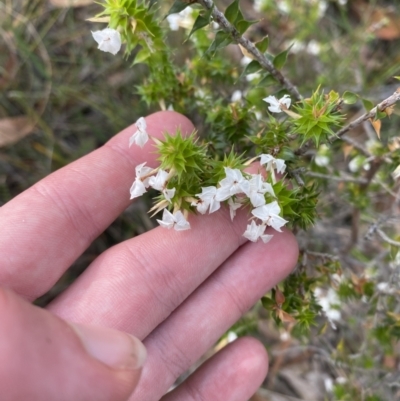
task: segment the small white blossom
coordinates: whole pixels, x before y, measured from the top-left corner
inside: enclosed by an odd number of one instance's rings
[[[396,179],[400,178],[400,166],[399,164],[396,168],[391,174],[394,180],[398,180]]]
[[[266,225],[262,224],[263,225],[257,225],[254,220],[252,220],[250,225],[247,225],[247,228],[243,235],[246,238],[253,242],[257,242],[260,237],[264,243],[268,242],[272,239],[273,235],[270,235],[264,234],[265,228],[266,230]]]
[[[274,96],[268,96],[262,100],[270,104],[270,106],[268,106],[268,110],[273,113],[281,113],[282,111],[282,105],[283,105],[287,108],[289,108],[291,104],[291,100],[289,95],[285,95],[280,99],[279,100]]]
[[[212,213],[216,211],[220,208],[220,202],[216,200],[217,187],[213,186],[208,187],[202,187],[202,194],[196,194],[196,196],[201,199],[197,202],[193,202],[191,206],[196,206],[199,213],[204,214],[206,213],[209,207],[209,213]]]
[[[240,65],[242,66],[246,66],[253,60],[249,57],[245,56],[244,55],[240,61]]]
[[[216,200],[221,201],[227,200],[229,198],[233,195],[240,193],[244,193],[248,195],[250,187],[249,181],[246,180],[239,169],[233,169],[225,167],[226,178],[220,181],[220,188],[217,189]]]
[[[261,76],[261,74],[257,72],[253,73],[251,73],[246,75],[246,79],[249,83],[250,82],[254,80],[259,79]]]
[[[149,183],[150,186],[155,189],[161,191],[164,189],[168,175],[168,172],[164,170],[160,169],[159,171],[158,169],[157,175],[150,178]]]
[[[92,35],[95,40],[98,44],[98,49],[105,52],[109,52],[115,55],[118,53],[121,48],[121,38],[120,34],[117,30],[109,28],[105,28],[105,29],[93,32],[92,31]]]
[[[235,202],[234,202],[232,198],[229,198],[228,201],[228,203],[230,211],[230,215],[232,222],[236,214],[236,210],[240,208],[242,205],[241,203]]]
[[[349,170],[354,173],[359,171],[362,168],[367,171],[370,169],[370,163],[366,162],[366,160],[364,156],[359,155],[352,159],[348,165]]]
[[[314,292],[318,302],[322,308],[332,327],[332,328],[337,329],[333,321],[341,321],[341,312],[336,308],[340,306],[340,301],[338,297],[336,292],[331,288],[325,293],[321,288],[317,287]]]
[[[230,343],[236,340],[238,337],[236,333],[232,331],[229,331],[227,334],[227,342]]]
[[[137,130],[131,137],[129,141],[129,148],[134,143],[142,148],[148,140],[149,138],[147,131],[146,132],[147,127],[146,120],[142,117],[140,117],[135,124],[137,128]]]
[[[164,197],[170,202],[171,202],[171,200],[175,194],[176,189],[174,188],[170,189],[166,188],[168,175],[168,172],[160,169],[157,173],[157,175],[149,178],[149,186],[163,193]]]
[[[177,231],[181,231],[190,229],[190,224],[185,218],[182,212],[178,211],[173,214],[166,209],[164,209],[163,214],[162,220],[157,220],[158,223],[163,227],[169,229],[173,228]]]
[[[231,102],[239,102],[242,98],[242,91],[238,90],[236,90],[232,93],[231,98]]]
[[[260,162],[263,166],[265,163],[267,171],[271,171],[274,167],[278,173],[284,173],[284,172],[286,168],[285,160],[281,159],[277,159],[272,156],[273,155],[265,154],[261,154]]]
[[[191,28],[193,24],[193,20],[192,13],[193,9],[190,7],[186,7],[185,9],[178,13],[170,14],[166,18],[169,24],[170,29],[173,31],[178,31],[180,26],[187,29]]]
[[[287,222],[286,220],[279,216],[280,208],[276,200],[268,204],[253,209],[252,214],[259,219],[265,224],[272,227],[277,231],[281,232],[281,227],[285,225]]]
[[[322,144],[319,148],[317,152],[314,160],[316,165],[322,167],[326,167],[330,164],[329,153],[329,148],[324,144]]]
[[[149,174],[149,173],[154,170],[150,167],[144,167],[146,163],[146,162],[136,166],[135,170],[136,172],[136,176],[135,180],[130,189],[130,195],[131,195],[130,199],[132,199],[138,197],[142,195],[146,192],[146,188],[148,188],[149,184],[150,177],[148,177],[143,180],[141,178]]]
[[[250,187],[249,193],[249,197],[251,202],[254,207],[258,207],[263,205],[266,203],[265,199],[264,194],[268,192],[270,194],[275,197],[275,194],[271,185],[271,184],[264,182],[263,178],[261,174],[254,174],[249,181]]]

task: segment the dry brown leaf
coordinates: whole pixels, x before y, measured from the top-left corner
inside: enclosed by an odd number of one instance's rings
[[[288,313],[280,309],[277,312],[278,317],[283,321],[281,322],[288,323],[295,323],[296,321],[296,319]]]
[[[285,302],[285,297],[283,293],[282,293],[278,287],[276,287],[275,290],[275,299],[276,303],[280,306]]]
[[[93,22],[105,23],[109,23],[110,19],[109,15],[104,17],[95,17],[86,19],[86,21]]]
[[[255,60],[255,57],[245,48],[240,44],[238,45],[243,55],[244,56],[249,58],[253,60]]]
[[[73,7],[79,7],[88,5],[93,3],[95,1],[93,0],[49,0],[49,1],[53,6],[62,8]]]
[[[372,120],[372,119],[370,120],[373,127],[379,139],[380,139],[380,135],[381,127],[382,123],[381,120]]]
[[[346,160],[348,156],[349,156],[353,149],[353,146],[352,145],[344,144],[342,147],[342,148],[344,155],[344,156]]]
[[[382,110],[385,114],[386,112],[386,114],[389,118],[391,114],[393,114],[395,106],[395,104],[392,105],[388,107],[383,110]]]
[[[33,132],[35,125],[33,121],[32,123],[32,119],[27,116],[18,116],[16,117],[9,117],[0,119],[0,147],[9,145],[17,142],[21,139]]]
[[[369,31],[373,33],[377,38],[385,40],[394,40],[400,38],[400,15],[391,8],[378,8],[372,11],[371,16],[369,23]]]

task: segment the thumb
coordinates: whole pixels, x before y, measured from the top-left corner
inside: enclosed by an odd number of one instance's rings
[[[139,340],[125,333],[107,328],[69,324],[47,311],[27,303],[12,292],[0,288],[0,385],[3,401],[18,400],[86,401],[90,400],[101,401],[126,401],[133,391],[139,379],[142,366],[146,357],[146,350]]]

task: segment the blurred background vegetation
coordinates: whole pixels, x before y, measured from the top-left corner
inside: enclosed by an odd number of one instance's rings
[[[148,69],[139,64],[130,69],[127,60],[98,51],[89,31],[99,28],[86,20],[100,11],[99,6],[88,0],[3,0],[0,4],[0,206],[42,178],[103,144],[121,129],[133,123],[139,117],[159,109],[159,104],[149,105],[138,95],[137,86],[146,81]],[[368,252],[351,256],[347,262],[351,269],[351,279],[338,287],[339,298],[330,302],[341,309],[338,320],[334,318],[335,306],[331,307],[332,319],[322,319],[307,338],[294,338],[287,328],[277,329],[261,308],[256,308],[230,331],[238,336],[249,331],[263,340],[271,354],[270,373],[263,387],[253,401],[309,400],[400,400],[400,346],[397,339],[400,335],[399,286],[385,287],[382,283],[399,283],[400,260],[391,259],[389,250],[373,243],[380,250],[378,254],[385,263],[381,270],[381,289],[372,288],[358,261],[368,262]],[[243,0],[240,5],[247,18],[260,20],[247,35],[255,40],[269,34],[271,51],[276,54],[294,44],[284,71],[306,96],[319,85],[327,92],[332,89],[341,93],[351,90],[376,103],[393,94],[399,83],[392,77],[400,74],[400,9],[397,1],[372,0],[324,1],[300,0]],[[146,213],[150,199],[145,197],[131,206],[93,243],[49,293],[36,302],[45,305],[72,282],[99,254],[113,245],[150,229],[155,225]],[[320,215],[326,217],[324,224],[315,226],[313,235],[331,243],[333,248],[343,247],[343,239],[350,236],[352,220],[347,212],[352,200],[332,198],[328,190],[320,202]],[[186,33],[181,29],[170,32],[169,41],[178,49],[174,56],[177,62],[186,62],[191,52],[182,44]],[[399,115],[393,114],[391,118],[383,120],[382,142],[399,137]],[[366,328],[383,307],[392,311],[389,324],[369,333]],[[350,134],[363,143],[377,135],[370,127],[364,125]],[[194,107],[185,113],[196,123],[200,131],[207,124]],[[230,99],[235,90],[245,85],[245,78],[234,87],[221,83],[220,92]],[[225,54],[240,68],[241,53],[236,47],[230,46]],[[335,260],[322,263],[318,258],[319,268],[326,268],[328,272],[339,272]],[[300,246],[307,247],[307,233],[299,234]],[[363,112],[354,106],[348,113],[349,119]],[[216,1],[222,10],[230,1]],[[350,149],[343,148],[343,164]],[[328,291],[320,300],[327,303]],[[171,0],[162,7],[170,8]]]

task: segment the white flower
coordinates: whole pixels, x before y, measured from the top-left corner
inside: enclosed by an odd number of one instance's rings
[[[236,214],[236,210],[239,209],[242,205],[241,203],[235,202],[231,199],[233,198],[229,198],[228,200],[228,204],[230,209],[230,215],[232,222]]]
[[[130,195],[131,195],[130,199],[132,199],[138,197],[142,195],[146,192],[146,188],[148,188],[149,184],[150,177],[148,177],[143,180],[141,178],[149,174],[153,169],[149,167],[144,167],[146,163],[146,162],[136,166],[135,170],[136,172],[136,176],[135,180],[130,189]]]
[[[250,225],[247,225],[247,228],[243,235],[246,238],[253,242],[257,242],[257,241],[260,237],[264,243],[268,242],[272,239],[273,235],[270,235],[264,234],[265,228],[266,230],[266,225],[262,224],[263,225],[257,225],[254,220],[253,220]]]
[[[117,30],[109,28],[104,29],[99,31],[92,32],[93,37],[98,44],[98,49],[105,52],[109,52],[115,55],[118,53],[121,48],[121,38],[120,34]]]
[[[249,181],[250,187],[249,193],[249,197],[251,202],[254,207],[258,207],[263,205],[266,203],[265,199],[264,194],[268,192],[275,197],[275,195],[271,184],[264,182],[263,178],[261,174],[254,174]]]
[[[197,202],[193,202],[191,206],[196,206],[199,213],[204,214],[206,213],[209,207],[209,213],[212,213],[216,211],[220,208],[220,202],[216,200],[217,187],[213,186],[208,186],[210,187],[205,187],[201,188],[203,193],[195,195],[201,199]]]
[[[140,117],[135,124],[137,128],[137,130],[131,137],[129,141],[129,147],[134,143],[142,148],[148,140],[149,138],[148,134],[146,131],[147,125],[145,119],[142,117]]]
[[[190,229],[190,224],[185,218],[182,212],[178,211],[173,214],[166,209],[164,209],[163,214],[162,220],[157,220],[158,223],[163,227],[169,229],[173,228],[177,231],[181,231]]]
[[[325,155],[321,155],[317,154],[314,160],[316,165],[320,167],[326,167],[329,165],[330,161],[329,157]]]
[[[155,189],[162,192],[165,198],[170,202],[171,202],[171,200],[175,194],[176,189],[174,188],[170,189],[166,188],[168,175],[168,172],[160,169],[157,173],[157,175],[149,178],[149,186],[150,186]]]
[[[357,156],[351,160],[348,166],[349,170],[354,173],[359,171],[362,168],[367,171],[370,169],[370,165],[366,160],[364,156],[359,155]]]
[[[169,24],[170,29],[173,31],[178,31],[180,26],[181,27],[188,29],[192,27],[193,23],[192,13],[193,9],[190,7],[186,7],[185,9],[178,13],[170,14],[166,18]]]
[[[251,73],[246,75],[246,79],[249,83],[250,82],[254,80],[259,79],[261,76],[261,74],[257,72],[253,73]]]
[[[232,169],[228,167],[225,167],[226,178],[220,181],[220,188],[217,189],[216,200],[221,201],[227,200],[229,198],[233,195],[240,193],[244,193],[248,195],[250,187],[249,183],[243,176],[239,169]]]
[[[333,289],[329,289],[326,293],[320,288],[318,286],[315,290],[315,295],[318,302],[322,308],[332,327],[336,329],[334,321],[341,321],[341,313],[338,309],[340,306],[340,301],[336,293]]]
[[[266,164],[266,167],[267,171],[271,171],[274,167],[278,173],[282,173],[286,170],[285,160],[281,159],[277,159],[272,156],[273,155],[265,154],[261,154],[260,162],[262,165]]]
[[[400,166],[399,164],[396,168],[391,174],[394,180],[397,180],[400,176]]]
[[[259,219],[265,224],[272,227],[276,230],[281,232],[281,227],[285,225],[287,222],[286,220],[279,216],[280,208],[276,200],[268,204],[255,208],[252,212],[253,215]]]
[[[330,162],[329,155],[329,148],[324,144],[322,144],[319,148],[317,152],[314,160],[316,165],[322,167],[326,167],[328,166]]]
[[[242,98],[242,91],[238,90],[235,90],[231,96],[231,102],[239,102]]]
[[[273,113],[281,113],[282,111],[282,105],[283,105],[287,108],[289,108],[291,104],[291,100],[289,95],[284,95],[281,99],[277,100],[278,99],[274,96],[268,96],[262,100],[270,104],[270,106],[268,106],[269,111]]]

